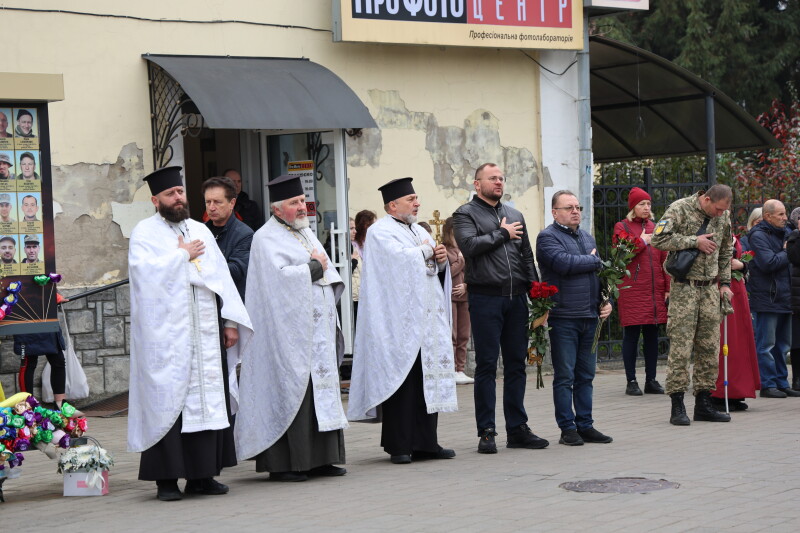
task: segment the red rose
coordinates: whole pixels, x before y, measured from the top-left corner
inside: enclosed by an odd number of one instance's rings
[[[540,298],[542,295],[541,287],[541,283],[537,282],[533,282],[530,289],[529,294],[530,298],[534,299],[536,298]]]

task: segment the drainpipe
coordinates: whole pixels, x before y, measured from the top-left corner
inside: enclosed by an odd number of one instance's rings
[[[578,81],[578,107],[579,133],[579,158],[578,162],[579,170],[579,203],[584,206],[581,222],[581,228],[589,233],[593,233],[592,222],[593,208],[592,204],[593,188],[592,171],[593,161],[591,141],[591,111],[590,88],[589,25],[588,10],[584,10],[583,19],[583,34],[584,39],[583,48],[577,55]]]
[[[705,95],[706,127],[707,157],[707,182],[710,186],[716,183],[716,159],[715,126],[714,103],[714,96],[711,92]]]

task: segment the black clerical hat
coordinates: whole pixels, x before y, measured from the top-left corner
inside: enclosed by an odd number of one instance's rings
[[[152,195],[155,196],[168,189],[178,186],[183,186],[183,182],[180,171],[183,168],[179,166],[163,167],[155,171],[144,178],[144,180],[149,185]]]
[[[296,197],[305,194],[300,176],[296,175],[281,175],[268,183],[269,195],[269,201],[272,203]]]
[[[386,204],[399,198],[410,195],[415,193],[412,183],[413,179],[414,178],[408,177],[393,180],[378,188],[378,190],[382,193],[384,204]]]

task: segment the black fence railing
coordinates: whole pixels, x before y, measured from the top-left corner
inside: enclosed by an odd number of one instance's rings
[[[704,176],[690,170],[674,175],[669,175],[665,172],[655,177],[650,168],[645,168],[643,174],[627,172],[620,168],[606,167],[595,183],[593,192],[594,234],[601,257],[608,257],[611,245],[614,225],[625,217],[629,211],[627,204],[628,194],[631,188],[637,186],[647,191],[652,197],[653,220],[658,220],[670,204],[677,199],[693,194],[708,187]],[[598,347],[598,361],[602,363],[622,362],[622,330],[616,310],[604,324]],[[665,332],[665,327],[661,325],[659,333],[659,358],[665,358],[668,354],[669,340]]]
[[[620,167],[604,166],[600,176],[595,181],[593,193],[594,225],[594,234],[601,257],[607,257],[610,249],[614,224],[624,218],[629,211],[627,205],[628,193],[633,186],[641,187],[651,195],[653,219],[657,221],[672,202],[707,188],[708,184],[702,171],[689,168],[678,171],[663,171],[653,172],[651,168],[644,168],[643,172],[632,172]],[[745,232],[747,220],[752,209],[762,206],[764,201],[770,198],[770,191],[748,188],[740,191],[734,186],[734,200],[731,209],[733,232],[738,235]],[[598,361],[603,363],[622,362],[622,330],[616,310],[605,323],[598,345]],[[784,203],[788,213],[800,205],[800,187],[791,187],[781,191],[778,196]],[[659,338],[659,358],[666,357],[669,347],[669,340],[662,325]]]

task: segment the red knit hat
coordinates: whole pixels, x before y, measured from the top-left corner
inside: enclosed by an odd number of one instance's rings
[[[628,202],[628,206],[630,211],[640,202],[644,200],[652,200],[651,196],[647,192],[642,189],[638,187],[633,187],[629,193]]]

